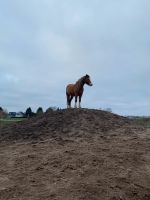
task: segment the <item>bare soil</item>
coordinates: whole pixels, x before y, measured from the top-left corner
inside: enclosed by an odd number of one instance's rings
[[[123,117],[99,110],[77,109],[71,109],[67,110],[51,111],[40,116],[10,125],[0,125],[0,200],[150,200],[150,127],[145,127],[137,124],[131,120]]]

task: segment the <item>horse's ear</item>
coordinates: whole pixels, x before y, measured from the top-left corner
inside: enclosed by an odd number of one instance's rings
[[[86,74],[86,78],[89,78],[89,76],[90,75]]]

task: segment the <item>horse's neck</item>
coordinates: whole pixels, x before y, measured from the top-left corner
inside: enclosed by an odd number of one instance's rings
[[[84,82],[82,78],[78,80],[75,84],[76,85],[80,88],[83,88],[85,83]]]

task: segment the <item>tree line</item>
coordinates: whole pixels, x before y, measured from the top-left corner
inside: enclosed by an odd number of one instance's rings
[[[43,108],[41,107],[37,107],[39,108],[35,111],[37,112],[32,112],[34,111],[30,108],[32,107],[28,107],[25,112],[18,112],[22,114],[22,117],[31,117],[39,115],[44,113]],[[0,108],[0,118],[2,118],[7,117],[13,113],[15,112],[9,112],[9,114],[7,110],[2,108],[1,106]],[[44,112],[47,112],[51,110],[57,110],[60,108],[54,107],[50,107]]]
[[[30,107],[26,109],[25,113],[25,117],[31,117],[37,115],[43,114],[44,112],[43,113],[43,108],[41,107],[38,108],[36,112],[33,112],[31,108],[32,107]]]

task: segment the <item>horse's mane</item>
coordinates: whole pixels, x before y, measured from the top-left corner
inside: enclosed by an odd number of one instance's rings
[[[85,77],[84,75],[83,77],[82,77],[76,81],[76,84],[82,83],[82,82]]]

